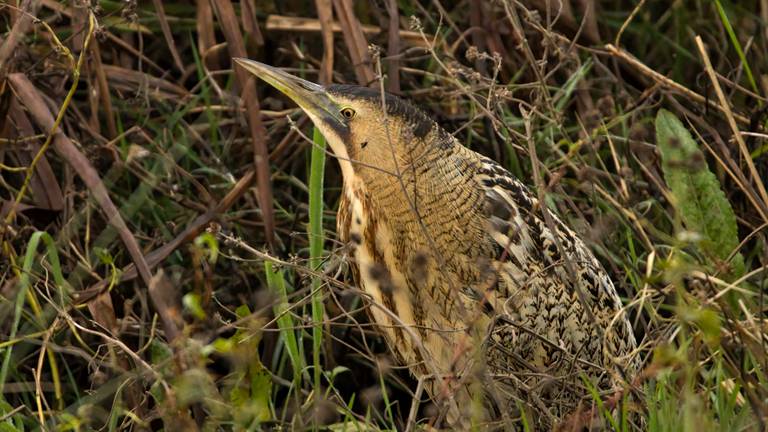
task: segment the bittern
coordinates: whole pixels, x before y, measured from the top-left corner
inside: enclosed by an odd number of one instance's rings
[[[236,59],[237,63],[292,99],[321,131],[342,169],[343,191],[337,218],[338,237],[351,246],[351,266],[354,279],[371,303],[372,318],[380,328],[395,358],[423,382],[430,396],[444,407],[450,427],[463,429],[480,423],[506,425],[517,420],[522,405],[536,413],[529,423],[547,429],[573,411],[589,391],[583,382],[585,376],[600,391],[611,392],[619,388],[622,374],[637,368],[632,355],[636,348],[636,340],[613,283],[586,244],[516,178],[496,162],[469,149],[420,110],[399,98],[370,88],[351,85],[318,85],[256,61]]]

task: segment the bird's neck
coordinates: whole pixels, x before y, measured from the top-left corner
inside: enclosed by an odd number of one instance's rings
[[[390,232],[392,246],[404,255],[428,251],[448,257],[461,257],[463,253],[472,254],[471,245],[477,245],[484,233],[483,220],[477,213],[483,206],[484,194],[474,178],[480,163],[469,151],[457,144],[452,146],[426,146],[431,150],[414,157],[411,161],[405,160],[399,167],[399,175],[383,175],[376,173],[366,176],[362,173],[367,194],[374,210]]]

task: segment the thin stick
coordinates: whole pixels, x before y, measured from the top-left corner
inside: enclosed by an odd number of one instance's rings
[[[44,142],[27,168],[27,173],[20,189],[4,221],[6,225],[10,224],[14,217],[16,208],[20,203],[25,195],[34,174],[37,165],[43,157],[53,141],[58,128],[75,93],[80,76],[82,65],[85,58],[88,47],[95,28],[95,19],[92,13],[89,16],[89,29],[84,44],[83,48],[76,63],[70,55],[70,60],[73,64],[72,77],[72,84]]]
[[[331,84],[332,80],[334,61],[334,49],[333,44],[334,40],[333,31],[333,25],[332,4],[331,0],[315,0],[316,8],[318,14],[323,44],[323,52],[322,65],[320,75],[320,83],[323,85]]]
[[[635,7],[629,16],[624,22],[621,27],[615,38],[614,43],[615,47],[620,47],[620,39],[624,32],[636,15],[640,10],[643,6],[647,0],[641,0]]]
[[[739,129],[732,112],[730,106],[720,85],[703,42],[700,36],[696,36],[695,40],[703,61],[724,113],[737,143],[759,192],[762,200],[761,206],[764,214],[768,200],[768,192],[766,192],[765,186],[758,173],[745,142]]]
[[[689,98],[698,103],[706,104],[726,114],[726,108],[712,100],[705,97],[652,69],[628,52],[611,44],[603,46],[610,54],[623,60],[632,66],[637,70],[663,86],[680,92]],[[741,123],[746,125],[750,125],[750,119],[742,115],[730,113],[732,116]],[[728,108],[729,113],[731,108]]]

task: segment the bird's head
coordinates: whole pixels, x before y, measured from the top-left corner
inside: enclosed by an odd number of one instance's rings
[[[322,86],[291,75],[281,70],[255,61],[244,59],[234,59],[240,66],[265,81],[290,98],[305,112],[324,136],[340,163],[345,177],[356,174],[375,175],[372,171],[393,173],[424,155],[424,141],[430,138],[429,134],[440,134],[441,130],[424,113],[397,97],[386,94],[382,103],[381,92],[370,88],[351,85],[336,85]]]

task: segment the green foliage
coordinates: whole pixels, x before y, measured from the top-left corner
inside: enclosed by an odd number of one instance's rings
[[[302,430],[363,431],[403,429],[416,385],[402,367],[377,360],[387,348],[365,317],[364,302],[351,289],[344,248],[332,234],[341,186],[337,163],[327,155],[324,141],[293,104],[256,81],[260,112],[249,111],[227,57],[238,41],[227,39],[228,25],[240,26],[246,54],[316,79],[324,49],[318,32],[281,26],[275,15],[317,19],[313,2],[255,1],[255,13],[246,16],[245,2],[233,2],[235,19],[223,20],[222,2],[133,2],[102,0],[96,9],[78,7],[77,2],[42,2],[24,33],[9,37],[18,26],[4,26],[0,39],[18,44],[0,68],[0,80],[21,71],[48,102],[61,104],[64,89],[76,89],[63,113],[60,133],[70,137],[97,173],[127,224],[129,233],[115,231],[77,171],[52,147],[41,157],[54,173],[42,186],[57,183],[64,192],[63,210],[37,208],[45,188],[30,182],[28,194],[18,194],[28,156],[46,137],[12,86],[0,86],[0,111],[21,101],[23,122],[11,109],[0,142],[0,203],[22,197],[15,219],[0,226],[0,431],[184,430]],[[540,169],[547,207],[566,216],[614,279],[638,337],[643,370],[630,378],[634,391],[624,394],[622,420],[590,382],[595,420],[619,431],[756,431],[768,397],[764,346],[764,311],[744,285],[759,285],[759,260],[768,248],[752,205],[731,197],[745,196],[742,183],[715,178],[719,164],[738,171],[736,156],[713,146],[710,166],[688,130],[671,112],[660,111],[655,123],[661,165],[652,147],[655,102],[673,96],[694,112],[705,112],[706,134],[726,139],[732,132],[721,112],[644,79],[657,73],[713,99],[692,35],[702,35],[724,87],[740,128],[746,132],[751,112],[765,103],[758,84],[768,62],[759,1],[677,1],[662,9],[652,3],[596,1],[595,14],[581,14],[577,0],[558,11],[536,8],[545,2],[398,2],[401,39],[397,53],[389,52],[389,34],[364,31],[365,43],[381,47],[384,85],[398,72],[401,92],[470,148],[498,161],[529,186],[534,166]],[[172,275],[166,308],[177,320],[179,338],[169,341],[166,324],[121,240],[125,234],[134,236],[153,272],[160,268]],[[252,175],[255,137],[249,121],[262,119],[274,196],[276,248],[266,251],[262,209],[252,190],[264,187],[262,172]],[[336,34],[333,82],[354,83],[356,76],[346,39]],[[355,2],[353,21],[377,28],[389,14],[379,2]],[[84,14],[93,9],[98,22],[99,50],[81,50]],[[71,48],[88,54],[89,64],[75,88],[66,55]],[[540,411],[520,400],[521,429],[534,432]],[[757,135],[749,149],[758,168],[765,167],[768,145]],[[433,420],[423,392],[414,431]],[[732,280],[753,272],[741,286],[724,288],[699,275]],[[0,5],[0,20],[13,24],[26,13]],[[509,24],[505,4],[513,5],[523,19],[519,30]],[[739,243],[737,224],[749,238],[727,264]],[[660,167],[671,194],[654,179]],[[721,301],[720,292],[727,289],[736,302]],[[538,161],[528,155],[528,139],[533,141]],[[181,69],[169,51],[173,45],[181,58]],[[608,54],[602,48],[611,43],[619,50]],[[415,42],[408,30],[426,35]]]
[[[713,430],[714,422],[711,416],[711,411],[705,409],[705,405],[700,396],[687,389],[683,394],[679,394],[673,379],[677,375],[664,371],[658,378],[645,388],[645,392],[648,396],[648,430],[655,432],[696,432]]]
[[[676,349],[668,346],[658,348],[654,356],[654,366],[659,368],[655,376],[645,387],[648,414],[647,421],[648,431],[659,432],[688,431],[692,432],[707,431],[717,431],[722,432],[754,430],[754,419],[750,417],[750,409],[744,397],[741,387],[731,378],[723,366],[724,362],[720,354],[714,355],[711,363],[707,365],[696,365],[687,360],[684,348]]]
[[[199,320],[202,320],[206,318],[205,310],[202,304],[202,299],[200,294],[194,293],[190,293],[183,296],[182,301],[185,311],[186,311]]]
[[[272,398],[272,385],[271,376],[260,360],[258,353],[259,336],[261,331],[259,324],[250,320],[250,328],[238,330],[235,334],[224,343],[215,343],[219,352],[229,356],[237,366],[234,373],[227,377],[228,398],[232,408],[233,419],[236,425],[243,428],[248,428],[272,418],[271,402]],[[237,310],[238,317],[244,319],[251,314],[249,309],[244,306]]]
[[[284,271],[275,269],[271,262],[265,260],[264,264],[267,283],[270,290],[278,296],[278,300],[273,308],[280,331],[281,339],[284,345],[290,361],[293,372],[293,377],[294,385],[300,386],[301,373],[304,369],[304,359],[299,348],[295,331],[296,326],[292,317],[289,303]]]
[[[0,399],[0,422],[0,432],[21,432],[25,431],[21,415],[12,415],[13,407],[2,399]]]
[[[729,262],[729,258],[739,245],[739,241],[735,214],[716,177],[708,168],[703,154],[687,129],[673,113],[663,109],[658,112],[656,119],[656,137],[662,160],[662,168],[665,179],[674,199],[674,204],[686,228],[702,236],[700,244],[709,259],[709,264],[716,267],[721,262]],[[730,260],[730,277],[738,277],[744,273],[744,261],[740,253],[736,252]]]
[[[45,244],[51,271],[59,293],[54,299],[63,305],[70,290],[63,276],[59,255],[54,239],[47,232],[37,231],[30,236],[18,281],[18,292],[16,296],[13,313],[13,320],[10,326],[8,341],[14,340],[20,328],[25,302],[29,304],[34,316],[33,320],[36,328],[47,328],[46,318],[43,317],[39,303],[35,294],[31,289],[33,272],[36,267],[37,251],[41,241]],[[4,348],[2,365],[0,369],[0,402],[5,402],[2,398],[3,388],[9,377],[11,367],[14,344],[10,344]],[[48,351],[48,358],[56,388],[60,390],[57,362],[51,351]],[[57,397],[61,399],[61,393],[57,390]]]
[[[695,326],[700,330],[704,341],[711,347],[716,348],[720,342],[722,326],[721,325],[721,317],[717,312],[713,310],[686,304],[687,305],[679,305],[676,311],[677,315],[682,321]]]
[[[752,90],[756,93],[760,93],[757,84],[755,80],[750,66],[740,42],[732,26],[727,13],[722,4],[721,0],[714,0],[718,14],[732,44],[744,69],[746,77]],[[763,101],[758,101],[761,106]]]
[[[199,248],[207,257],[211,264],[215,264],[218,258],[219,252],[219,248],[217,239],[210,233],[205,232],[195,238],[194,243],[195,247]]]
[[[310,250],[310,268],[316,272],[320,269],[324,245],[323,216],[323,184],[325,168],[325,153],[326,143],[324,138],[318,129],[314,127],[313,136],[313,143],[310,160],[309,191],[309,224],[308,231]],[[322,373],[320,354],[322,347],[323,330],[322,326],[324,313],[323,294],[320,290],[322,280],[317,277],[312,277],[312,318],[313,322],[312,341],[312,348],[314,372],[314,387],[319,390]],[[319,399],[319,391],[316,394]]]

